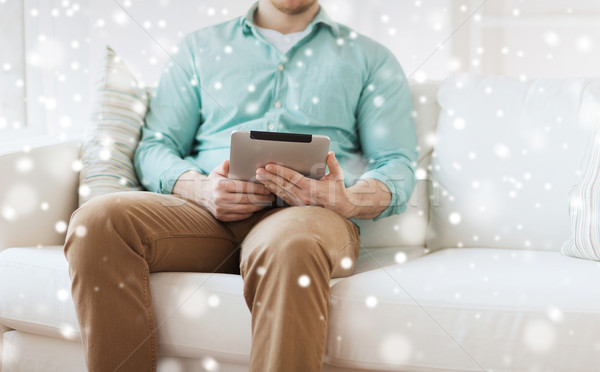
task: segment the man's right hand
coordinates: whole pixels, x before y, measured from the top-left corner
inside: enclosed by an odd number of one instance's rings
[[[207,176],[194,171],[188,171],[180,176],[173,189],[173,193],[195,202],[207,208],[216,219],[225,222],[238,221],[249,217],[255,212],[271,205],[276,198],[264,185],[250,182],[228,179],[229,165],[229,160],[225,160]]]

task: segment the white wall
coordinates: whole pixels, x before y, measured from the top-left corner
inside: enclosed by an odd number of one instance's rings
[[[109,44],[121,55],[143,84],[155,86],[172,47],[188,32],[244,14],[253,0],[0,0],[0,32],[14,34],[14,44],[2,49],[0,56],[0,83],[5,95],[0,106],[0,153],[9,151],[18,146],[63,140],[80,137],[90,114],[89,104],[105,44]],[[472,72],[510,75],[524,78],[545,77],[599,76],[600,69],[600,0],[320,0],[323,6],[333,18],[382,43],[392,50],[403,66],[407,75],[417,79],[441,79],[455,72]],[[23,89],[16,86],[20,75],[28,92],[27,119],[20,131],[25,139],[19,142],[7,130],[19,117],[23,118]],[[11,21],[9,9],[24,5],[25,19],[21,24]],[[23,50],[18,50],[18,26],[23,26],[27,64],[23,66]],[[3,63],[12,64],[9,72],[3,70]]]
[[[516,76],[523,78],[566,77],[600,77],[600,0],[503,0],[501,1],[487,1],[480,11],[458,31],[454,38],[453,55],[457,71]],[[457,27],[463,20],[469,11],[481,4],[483,0],[454,0],[453,26]],[[467,11],[461,11],[461,7],[465,7]]]
[[[2,41],[2,49],[0,57],[0,131],[11,131],[22,126],[25,119],[25,107],[22,93],[24,86],[24,53],[21,47],[24,39],[23,34],[23,25],[14,14],[22,14],[23,10],[23,4],[20,0],[0,3],[0,34],[5,36],[0,38]]]

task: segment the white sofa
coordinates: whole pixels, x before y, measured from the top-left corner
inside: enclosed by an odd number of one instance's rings
[[[560,255],[560,245],[569,234],[566,190],[573,181],[589,129],[579,123],[594,119],[599,82],[583,82],[569,91],[569,81],[520,82],[514,79],[469,76],[438,83],[413,84],[412,88],[420,150],[417,187],[405,215],[362,224],[362,248],[354,276],[332,280],[331,312],[324,371],[600,371],[600,291],[600,263]],[[0,251],[0,323],[3,327],[2,371],[85,371],[85,365],[62,247],[65,225],[77,202],[78,174],[73,169],[80,145],[75,141],[0,157]],[[160,359],[158,371],[247,371],[251,340],[250,314],[242,297],[242,279],[237,275],[199,273],[160,273],[150,276],[157,319]],[[548,120],[544,115],[552,115],[555,124],[542,124]],[[554,95],[549,98],[536,98],[535,93]],[[560,118],[553,110],[565,110]],[[537,181],[545,188],[534,188]]]

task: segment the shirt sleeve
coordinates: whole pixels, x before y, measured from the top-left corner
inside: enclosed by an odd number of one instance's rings
[[[394,56],[389,50],[383,48],[378,58],[373,62],[371,70],[360,97],[357,116],[357,122],[361,148],[368,165],[367,170],[361,175],[359,179],[375,179],[384,183],[390,191],[392,197],[389,206],[378,216],[372,220],[376,220],[395,214],[400,214],[406,210],[406,204],[412,193],[416,182],[415,172],[417,157],[417,143],[415,126],[412,114],[413,110],[409,85],[402,68]]]
[[[185,157],[191,154],[194,139],[201,121],[201,105],[199,89],[200,83],[196,69],[193,55],[185,38],[177,47],[177,53],[173,54],[161,76],[157,90],[151,100],[149,111],[145,119],[145,124],[142,131],[142,138],[134,156],[134,164],[137,174],[143,185],[147,190],[159,193],[170,194],[178,178],[184,173],[191,170],[199,170],[196,166]]]

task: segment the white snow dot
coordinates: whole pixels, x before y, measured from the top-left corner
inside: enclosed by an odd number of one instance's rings
[[[376,107],[380,107],[384,104],[385,100],[384,96],[378,95],[376,97],[375,95],[373,102]]]
[[[42,202],[40,205],[40,209],[44,211],[47,211],[49,208],[49,204],[46,202]]]
[[[461,221],[461,215],[459,214],[460,213],[454,212],[450,214],[449,219],[450,223],[455,225],[460,223]]]
[[[67,300],[69,297],[69,293],[68,291],[64,289],[61,289],[57,291],[57,298],[58,300],[63,302]]]
[[[344,45],[344,39],[340,38],[338,38],[336,42],[337,44],[337,45],[341,46]]]
[[[305,55],[308,56],[312,56],[313,52],[312,49],[309,48],[305,50]]]
[[[257,112],[259,107],[257,103],[255,102],[249,102],[246,106],[246,113],[249,114],[253,114]]]
[[[257,275],[263,276],[265,274],[266,270],[267,269],[263,266],[259,266],[256,271]]]
[[[313,97],[311,101],[312,101],[312,103],[316,105],[317,104],[319,103],[319,98],[315,96],[316,97]]]
[[[453,122],[453,125],[455,129],[460,130],[464,129],[466,124],[464,119],[459,117],[457,118],[455,118]]]
[[[407,254],[404,252],[400,251],[395,254],[394,258],[396,262],[397,263],[401,264],[406,262],[407,260]]]
[[[310,278],[306,275],[301,275],[298,280],[298,282],[301,287],[307,287],[310,283]]]
[[[100,159],[105,160],[106,160],[110,159],[111,155],[111,151],[109,149],[105,148],[101,150],[100,149],[99,155]]]
[[[3,66],[3,70],[7,72],[11,70],[12,69],[12,65],[9,63],[4,63]]]
[[[253,84],[249,84],[247,90],[248,88],[248,91],[252,93],[253,92],[257,89],[256,88]]]
[[[365,303],[368,308],[373,308],[377,306],[378,301],[376,297],[374,296],[369,296],[365,298]]]
[[[419,70],[415,72],[414,77],[414,78],[417,83],[423,83],[427,80],[427,76],[425,72],[423,70]]]
[[[215,90],[220,90],[222,87],[222,83],[220,82],[215,82],[214,85]]]
[[[87,185],[84,185],[80,186],[78,191],[80,196],[85,197],[89,196],[91,192],[91,190],[89,186]]]
[[[56,232],[61,233],[61,234],[65,232],[66,232],[67,228],[67,224],[66,222],[61,220],[62,221],[58,221],[55,225],[55,228]]]
[[[560,43],[560,39],[557,33],[553,31],[546,31],[543,36],[546,44],[553,47],[558,46]]]
[[[547,190],[548,191],[552,189],[552,184],[550,183],[545,183],[544,187],[546,191]]]
[[[353,261],[350,257],[344,257],[343,259],[342,257],[341,264],[342,268],[346,269],[350,269],[352,267]]]
[[[224,52],[227,54],[231,54],[233,50],[231,46],[227,45],[226,47],[225,45]]]
[[[208,297],[208,305],[211,307],[217,307],[220,303],[220,299],[218,296],[213,294]]]
[[[499,111],[498,109],[496,113],[497,117],[499,117],[500,118],[504,116],[504,111],[499,109]]]
[[[121,26],[125,26],[129,23],[129,19],[128,15],[124,12],[120,10],[116,10],[113,14],[112,18],[115,23]]]
[[[415,175],[417,179],[418,180],[425,180],[427,177],[427,172],[425,169],[421,168],[417,168],[416,173],[415,171]]]
[[[44,105],[47,110],[51,111],[56,109],[57,105],[57,103],[55,99],[51,98],[46,98],[44,101]]]
[[[404,336],[400,334],[391,334],[384,337],[380,344],[379,353],[384,360],[393,365],[397,365],[404,364],[413,354],[412,346],[409,340]]]
[[[76,333],[75,329],[71,326],[66,324],[60,327],[60,331],[63,337],[67,338],[65,339],[73,340],[75,339],[77,334]]]
[[[203,359],[202,364],[203,368],[208,371],[210,372],[215,371],[217,371],[219,367],[218,362],[214,359],[210,357],[207,357]]]
[[[82,237],[86,235],[87,233],[87,229],[85,226],[81,225],[80,225],[75,229],[75,233],[77,237]]]
[[[501,144],[497,144],[494,148],[495,155],[502,159],[508,159],[506,158],[510,157],[510,150],[506,145],[499,143]]]
[[[555,322],[560,322],[563,318],[563,313],[560,308],[559,308],[555,306],[552,306],[547,309],[547,314],[550,319]]]
[[[541,352],[546,351],[554,345],[556,337],[556,332],[552,325],[546,321],[542,320],[533,320],[527,324],[523,335],[526,346],[530,348],[531,350]]]
[[[33,162],[31,158],[29,157],[23,157],[19,159],[18,158],[16,165],[17,168],[19,172],[26,173],[32,170],[33,168]]]
[[[9,221],[13,221],[14,220],[17,218],[17,213],[15,209],[13,207],[9,206],[4,206],[2,210],[2,214],[5,219]]]
[[[579,38],[578,38],[576,42],[576,44],[577,48],[580,52],[585,53],[589,52],[592,48],[592,40],[587,36],[583,36]]]

